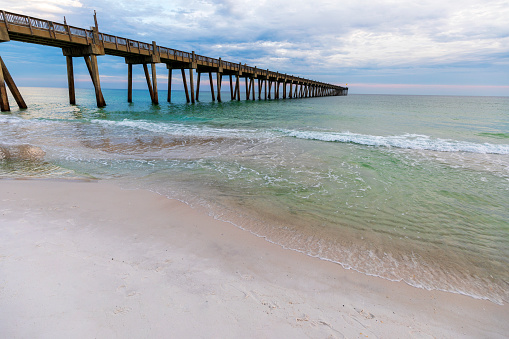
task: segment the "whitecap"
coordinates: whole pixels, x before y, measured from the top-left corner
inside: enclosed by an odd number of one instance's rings
[[[351,143],[370,146],[381,147],[393,147],[405,149],[410,149],[427,150],[443,152],[464,152],[484,154],[509,154],[509,144],[502,144],[480,143],[447,139],[435,138],[430,136],[417,134],[408,134],[388,136],[383,136],[369,135],[347,132],[331,132],[309,131],[285,130],[279,130],[287,136],[303,139],[331,142]]]

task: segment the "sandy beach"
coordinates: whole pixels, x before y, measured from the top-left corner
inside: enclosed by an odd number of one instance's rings
[[[101,182],[32,180],[0,180],[0,332],[3,338],[431,338],[505,338],[509,332],[509,307],[470,297],[437,291],[428,291],[347,270],[336,264],[281,248],[234,226],[199,213],[183,203],[143,190],[126,190]]]

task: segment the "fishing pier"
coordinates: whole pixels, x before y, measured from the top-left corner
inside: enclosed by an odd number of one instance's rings
[[[165,63],[168,70],[168,88],[167,101],[171,103],[172,74],[173,70],[180,70],[182,77],[187,103],[194,103],[199,99],[201,78],[202,74],[208,75],[212,100],[222,102],[221,89],[224,75],[229,77],[230,100],[241,100],[240,78],[245,78],[245,100],[255,100],[255,86],[257,86],[258,100],[304,98],[313,97],[347,95],[348,88],[289,75],[231,62],[199,55],[194,52],[186,52],[157,45],[155,41],[147,43],[99,32],[96,15],[94,14],[94,26],[89,30],[68,25],[64,18],[64,24],[8,12],[1,10],[0,15],[0,42],[17,41],[61,48],[67,61],[67,73],[70,104],[76,104],[74,82],[73,57],[83,57],[93,83],[98,107],[105,107],[106,103],[101,89],[97,57],[106,54],[124,58],[127,65],[128,91],[127,101],[132,103],[132,77],[133,65],[142,65],[153,105],[159,103],[156,70],[156,63]],[[27,107],[6,65],[0,57],[0,111],[10,111],[5,84],[21,109]],[[187,80],[185,70],[189,72],[189,85]],[[195,71],[197,75],[196,86],[194,76]],[[151,69],[147,68],[150,63]]]

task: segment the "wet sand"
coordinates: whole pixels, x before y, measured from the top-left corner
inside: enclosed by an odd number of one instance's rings
[[[5,338],[37,338],[130,338],[151,337],[180,338],[185,337],[202,338],[433,338],[504,338],[509,332],[509,306],[438,291],[428,291],[347,270],[338,265],[279,247],[234,226],[199,213],[183,203],[146,191],[124,190],[106,183],[33,180],[0,180],[0,331]]]

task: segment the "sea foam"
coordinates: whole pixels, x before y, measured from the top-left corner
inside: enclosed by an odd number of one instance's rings
[[[338,133],[334,132],[308,131],[286,130],[280,130],[284,135],[301,139],[316,140],[330,142],[350,143],[378,147],[393,147],[407,149],[429,150],[443,152],[464,152],[484,154],[509,154],[509,144],[502,144],[480,143],[447,139],[435,138],[430,136],[417,134],[408,134],[389,136],[383,136],[369,135],[347,132]]]
[[[90,123],[112,126],[122,127],[143,130],[156,133],[192,137],[220,137],[243,138],[247,136],[257,137],[257,130],[224,128],[216,128],[208,126],[196,126],[176,123],[162,122],[151,122],[143,120],[132,120],[126,119],[119,121],[93,119]]]

